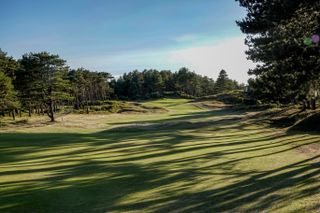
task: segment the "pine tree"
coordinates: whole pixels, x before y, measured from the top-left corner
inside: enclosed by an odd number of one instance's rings
[[[57,108],[58,103],[61,101],[70,99],[69,91],[70,87],[69,81],[67,80],[68,68],[65,64],[65,60],[61,59],[58,55],[52,55],[46,52],[42,52],[36,53],[25,54],[20,61],[22,67],[19,71],[19,75],[18,81],[25,84],[20,88],[21,92],[25,94],[30,100],[27,100],[31,103],[34,103],[46,106],[46,111],[51,121],[55,121],[54,114]]]
[[[245,7],[248,13],[246,18],[237,22],[243,32],[247,34],[246,42],[249,47],[248,55],[250,59],[260,64],[254,69],[249,71],[249,74],[257,76],[249,81],[250,85],[255,96],[262,100],[286,103],[310,99],[310,95],[313,91],[319,78],[319,54],[317,45],[305,45],[304,41],[313,35],[320,32],[320,3],[316,0],[285,0],[281,1],[275,0],[266,1],[254,0],[239,0],[241,6]]]
[[[11,78],[7,77],[3,71],[0,71],[0,109],[3,113],[5,110],[9,110],[13,117],[14,120],[15,118],[15,109],[19,108],[20,104],[17,97],[17,94],[13,87]]]
[[[13,79],[14,81],[16,77],[16,72],[19,67],[19,63],[11,57],[7,56],[7,52],[4,52],[0,49],[0,81],[0,110],[4,111],[5,110],[9,110],[11,115],[12,115],[13,119],[15,119],[15,113],[16,109],[20,107],[20,103],[17,96],[17,92],[16,92],[12,83]]]
[[[0,48],[0,70],[7,76],[13,80],[15,79],[15,75],[17,70],[19,67],[19,63],[11,57],[7,56],[7,53],[3,51]]]
[[[234,83],[231,79],[230,80],[226,71],[222,69],[220,72],[215,84],[215,93],[221,93],[226,91],[235,89],[235,87]]]

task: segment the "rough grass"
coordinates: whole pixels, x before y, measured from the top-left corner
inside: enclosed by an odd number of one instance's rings
[[[320,212],[320,154],[319,150],[320,136],[315,133],[303,133],[289,132],[282,128],[269,126],[260,119],[257,112],[247,113],[230,109],[222,109],[210,110],[198,107],[186,100],[172,99],[164,99],[145,103],[146,106],[167,108],[166,113],[91,115],[68,115],[54,124],[29,127],[23,125],[14,129],[1,129],[0,140],[0,212],[143,212]]]

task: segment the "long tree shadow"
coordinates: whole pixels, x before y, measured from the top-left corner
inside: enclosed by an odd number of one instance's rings
[[[160,122],[181,121],[171,125],[161,125],[157,124],[133,128],[129,127],[119,127],[91,134],[46,133],[31,134],[23,133],[6,133],[0,135],[0,212],[104,212],[119,211],[182,212],[260,212],[268,209],[279,210],[288,206],[290,202],[299,202],[304,199],[319,197],[320,156],[304,156],[299,159],[287,159],[287,163],[261,168],[257,166],[248,167],[248,165],[272,159],[279,159],[280,155],[289,156],[297,147],[320,142],[317,135],[292,135],[257,125],[255,120],[238,120],[232,117],[232,113],[237,117],[237,112],[230,112],[231,118],[220,118],[208,121],[200,121],[208,115],[218,117],[220,112],[204,112],[186,116],[183,120],[165,119]],[[300,210],[316,210],[319,206],[319,199]],[[198,119],[190,122],[185,120]]]
[[[195,112],[192,112],[180,114],[172,114],[171,117],[167,118],[159,119],[152,119],[135,121],[131,121],[113,122],[112,125],[134,124],[153,123],[165,123],[185,121],[189,121],[195,119],[203,119],[214,118],[224,116],[239,116],[239,117],[244,115],[248,112],[242,111],[236,111],[231,109],[227,109],[223,108],[224,109],[211,110]]]

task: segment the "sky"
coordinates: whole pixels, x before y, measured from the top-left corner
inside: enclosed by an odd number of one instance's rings
[[[0,9],[0,48],[15,58],[19,58],[25,53],[32,52],[47,51],[53,54],[59,54],[71,68],[83,67],[91,70],[109,72],[115,76],[134,70],[152,69],[177,71],[180,67],[186,67],[199,74],[215,78],[221,69],[225,69],[231,78],[244,82],[248,79],[247,70],[253,66],[252,62],[246,60],[244,40],[244,36],[234,21],[242,19],[245,15],[245,11],[233,0],[1,0]]]

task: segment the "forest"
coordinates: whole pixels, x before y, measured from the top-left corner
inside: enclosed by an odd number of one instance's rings
[[[124,74],[116,80],[110,73],[104,72],[94,72],[83,68],[71,69],[67,66],[66,61],[58,56],[45,52],[24,54],[21,59],[16,60],[9,56],[4,52],[0,50],[0,111],[3,116],[8,115],[14,118],[16,114],[21,116],[22,112],[27,112],[29,117],[33,114],[47,114],[52,122],[54,119],[54,113],[59,110],[62,106],[71,106],[76,110],[82,108],[89,112],[89,106],[98,105],[107,100],[143,100],[153,98],[159,98],[166,96],[186,97],[191,98],[211,95],[220,93],[224,91],[232,90],[243,89],[244,85],[230,79],[225,70],[221,70],[219,76],[215,81],[205,76],[204,77],[191,71],[186,68],[182,68],[176,72],[172,72],[169,70],[157,71],[159,70],[145,70],[141,72],[137,70]]]

